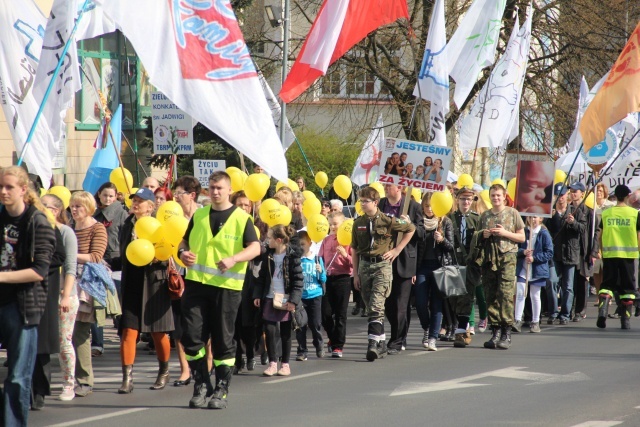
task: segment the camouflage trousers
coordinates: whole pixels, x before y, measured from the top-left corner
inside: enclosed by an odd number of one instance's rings
[[[360,259],[358,273],[360,281],[362,299],[369,318],[369,322],[379,322],[384,324],[386,298],[390,296],[392,281],[392,264],[388,261],[384,261],[376,263],[372,263]]]
[[[514,299],[516,287],[515,275],[516,273],[516,253],[508,253],[500,255],[496,263],[497,267],[497,271],[493,271],[490,264],[485,264],[482,269],[482,283],[485,293],[486,300],[488,308],[488,321],[489,325],[500,326],[511,326],[514,322]]]

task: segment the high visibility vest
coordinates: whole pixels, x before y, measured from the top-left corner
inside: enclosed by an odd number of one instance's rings
[[[243,250],[243,237],[249,214],[237,207],[214,237],[211,230],[209,217],[211,206],[195,210],[193,218],[193,228],[189,236],[189,243],[190,251],[196,254],[196,263],[187,269],[186,278],[207,285],[234,290],[241,291],[243,285],[248,262],[238,262],[230,269],[222,273],[217,267],[217,263],[221,260],[232,256]]]
[[[603,226],[602,239],[602,250],[603,258],[622,258],[637,259],[639,255],[637,234],[636,227],[637,223],[638,211],[631,207],[620,207],[614,206],[602,212],[602,222]]]

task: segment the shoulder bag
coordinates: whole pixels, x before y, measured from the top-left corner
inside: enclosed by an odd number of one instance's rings
[[[167,277],[168,291],[171,299],[176,300],[181,298],[184,291],[184,281],[182,277],[177,270],[176,266],[172,258],[169,258],[168,262],[167,273]]]
[[[291,312],[292,328],[295,332],[307,326],[308,322],[308,315],[303,305],[299,303],[299,306],[295,310]]]
[[[433,274],[436,285],[442,297],[445,298],[462,296],[467,294],[466,281],[466,266],[459,266],[454,249],[453,254],[455,265],[445,266],[439,268],[433,271]]]

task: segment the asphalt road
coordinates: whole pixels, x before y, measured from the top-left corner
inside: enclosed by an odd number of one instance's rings
[[[30,426],[112,426],[122,425],[145,426],[203,426],[207,425],[244,426],[455,426],[545,426],[574,427],[640,426],[640,369],[639,356],[640,318],[632,319],[632,330],[619,330],[619,321],[610,319],[606,331],[595,328],[595,307],[590,303],[587,320],[565,326],[543,326],[540,334],[525,333],[514,335],[512,349],[505,351],[484,349],[482,345],[489,333],[476,334],[470,348],[454,349],[451,343],[439,343],[439,352],[425,352],[420,344],[422,333],[414,311],[407,351],[372,363],[365,361],[366,335],[366,318],[349,317],[347,345],[342,359],[317,359],[311,354],[306,362],[292,362],[292,377],[261,377],[263,367],[258,365],[256,371],[235,376],[231,385],[228,408],[220,411],[187,408],[193,387],[177,388],[170,386],[161,392],[147,389],[154,381],[157,364],[154,357],[143,351],[141,343],[134,370],[135,391],[130,395],[117,395],[121,374],[117,343],[113,329],[106,329],[107,349],[104,356],[93,359],[96,382],[94,394],[65,403],[48,396],[44,410],[30,413]],[[60,393],[60,376],[56,369],[54,395]],[[177,360],[172,357],[172,372],[178,373]]]

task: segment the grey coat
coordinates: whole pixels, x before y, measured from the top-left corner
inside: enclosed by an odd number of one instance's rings
[[[107,231],[108,242],[106,251],[103,259],[109,264],[113,271],[118,271],[119,263],[113,261],[120,257],[120,242],[119,238],[121,228],[129,215],[129,213],[124,209],[122,204],[118,202],[115,202],[104,208],[98,208],[95,212],[93,216],[96,220],[104,225]]]

